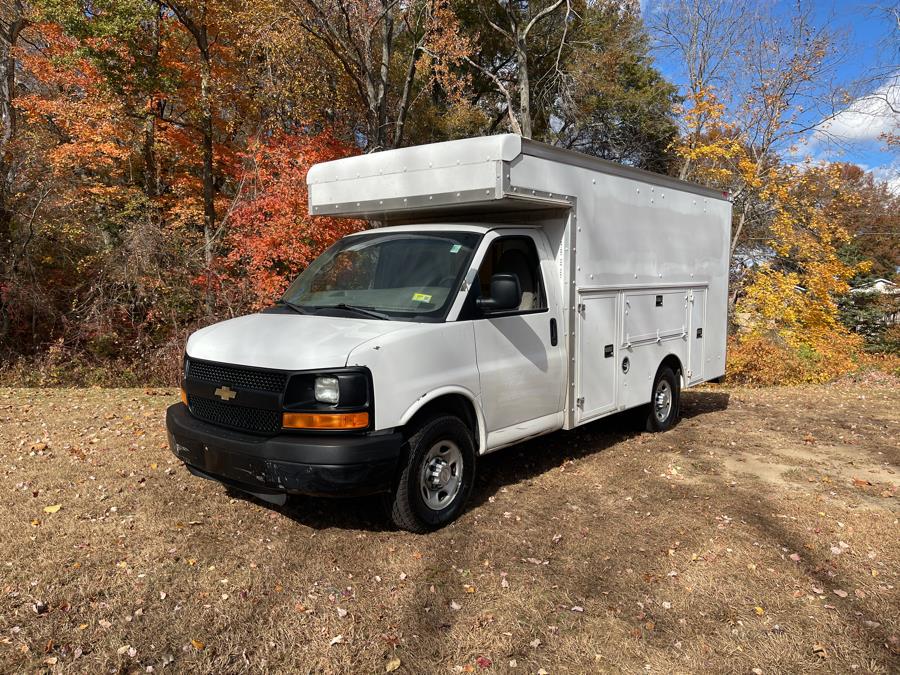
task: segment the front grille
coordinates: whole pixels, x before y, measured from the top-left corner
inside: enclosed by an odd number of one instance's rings
[[[225,385],[238,389],[245,389],[278,393],[283,392],[287,381],[287,374],[282,372],[251,369],[231,366],[220,364],[189,360],[186,374],[188,378],[220,385]]]
[[[259,409],[224,403],[219,401],[188,395],[189,408],[192,414],[203,420],[216,424],[249,431],[263,433],[274,433],[280,431],[282,419],[280,411]]]

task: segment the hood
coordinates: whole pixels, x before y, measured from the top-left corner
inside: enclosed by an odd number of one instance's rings
[[[410,328],[416,324],[400,322],[338,317],[292,314],[260,313],[227,320],[196,331],[188,340],[186,349],[188,357],[237,365],[284,370],[304,370],[345,367],[350,351],[364,343],[386,334]]]

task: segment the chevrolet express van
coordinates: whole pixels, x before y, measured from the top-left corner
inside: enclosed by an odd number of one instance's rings
[[[314,166],[308,175],[310,214],[367,219],[373,228],[342,238],[313,262],[269,309],[202,328],[189,337],[185,352],[181,401],[166,411],[170,447],[191,472],[280,504],[291,494],[326,495],[384,494],[394,524],[419,533],[446,525],[460,514],[471,491],[480,456],[536,436],[574,427],[624,410],[641,407],[649,430],[665,431],[677,420],[682,389],[724,374],[731,202],[720,192],[507,135],[421,146],[338,160]]]

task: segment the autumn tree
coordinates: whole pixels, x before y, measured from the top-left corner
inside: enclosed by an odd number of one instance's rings
[[[682,159],[678,171],[678,178],[687,179],[691,174],[695,151],[702,155],[710,147],[708,132],[715,134],[723,116],[724,106],[716,92],[730,90],[729,75],[735,74],[740,51],[746,46],[751,27],[756,18],[746,5],[728,0],[666,0],[653,8],[651,28],[656,38],[658,51],[677,58],[685,72],[687,111],[682,117]]]
[[[729,191],[736,205],[731,250],[733,256],[750,219],[758,214],[758,192],[765,185],[778,153],[787,152],[829,114],[834,114],[833,93],[827,86],[836,63],[835,37],[827,26],[816,25],[810,4],[798,4],[794,13],[787,17],[747,13],[731,4],[713,0],[688,0],[678,4],[683,22],[665,22],[658,29],[667,48],[679,50],[686,65],[686,129],[676,149],[683,161],[680,176],[709,182],[711,170],[717,179],[712,183]],[[731,74],[724,94],[716,85],[723,70]],[[816,101],[823,106],[816,115]]]
[[[399,146],[403,142],[405,128],[417,83],[421,76],[420,59],[426,46],[435,47],[432,37],[443,29],[439,19],[453,20],[447,4],[441,0],[413,0],[403,3],[392,0],[286,0],[302,28],[331,54],[352,83],[363,112],[363,123],[358,131],[368,152]],[[424,79],[430,80],[430,72]]]
[[[230,251],[225,261],[225,267],[232,283],[230,293],[236,307],[244,306],[245,299],[249,298],[250,306],[258,309],[272,304],[283,292],[296,275],[337,239],[362,227],[361,221],[324,217],[311,218],[308,213],[306,175],[312,164],[351,155],[354,149],[327,132],[311,135],[279,132],[263,141],[255,141],[242,156],[245,174],[237,207],[231,217],[231,226],[227,241]]]
[[[214,237],[216,224],[213,109],[212,92],[213,85],[212,46],[215,36],[211,36],[210,6],[214,0],[157,0],[158,4],[172,12],[179,22],[191,36],[199,58],[199,73],[200,89],[197,107],[197,126],[200,132],[202,149],[203,238],[204,242],[204,255],[207,269],[206,290],[206,311],[211,317],[213,310],[213,285],[210,277],[215,258]]]

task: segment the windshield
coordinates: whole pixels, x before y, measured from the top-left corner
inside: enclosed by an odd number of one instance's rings
[[[473,252],[481,237],[479,233],[449,232],[375,232],[346,237],[335,244],[314,261],[289,287],[281,300],[295,308],[313,312],[330,308],[372,318],[419,318],[444,319],[460,282],[470,263]]]

